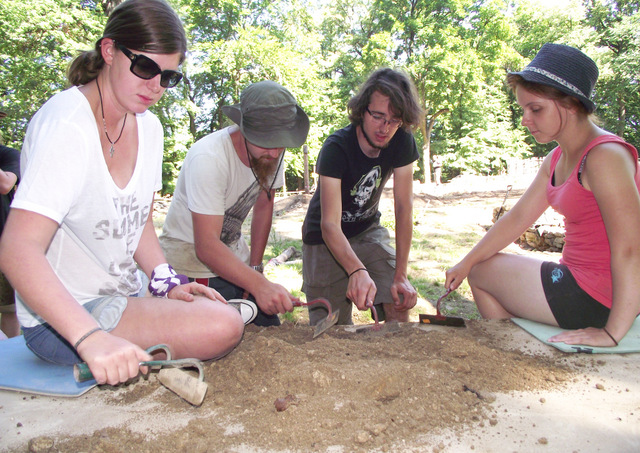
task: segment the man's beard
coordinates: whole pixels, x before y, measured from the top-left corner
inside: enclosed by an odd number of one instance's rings
[[[390,140],[385,143],[384,145],[380,146],[374,143],[370,138],[366,132],[363,126],[360,128],[365,139],[370,146],[375,149],[380,150],[387,148],[389,146]]]
[[[276,159],[256,158],[249,154],[250,164],[258,181],[263,188],[268,189],[271,187],[274,180],[278,164],[282,156],[280,156]]]

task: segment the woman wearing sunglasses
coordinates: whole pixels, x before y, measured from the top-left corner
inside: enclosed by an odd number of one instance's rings
[[[114,10],[95,49],[76,57],[69,70],[71,88],[52,97],[34,116],[29,125],[22,152],[23,177],[0,243],[0,265],[16,290],[18,313],[27,345],[38,356],[54,363],[69,364],[86,361],[98,383],[118,384],[139,375],[139,362],[151,358],[144,350],[159,343],[169,345],[174,358],[193,357],[205,360],[224,356],[240,342],[244,324],[237,310],[226,304],[218,292],[176,274],[163,256],[152,222],[154,192],[160,189],[164,134],[157,118],[147,110],[170,88],[180,82],[179,66],[185,58],[186,40],[180,19],[164,0],[127,0]],[[150,279],[148,297],[136,297],[143,289],[138,268]]]

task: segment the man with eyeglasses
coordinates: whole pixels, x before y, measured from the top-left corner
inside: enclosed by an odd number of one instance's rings
[[[319,176],[318,188],[311,200],[303,226],[303,287],[307,300],[322,298],[330,300],[333,310],[340,309],[339,324],[352,324],[352,304],[362,311],[375,305],[379,320],[407,322],[410,308],[416,305],[417,293],[407,278],[408,259],[412,235],[413,164],[419,157],[417,146],[411,131],[419,126],[423,116],[416,90],[410,78],[402,71],[385,68],[373,73],[348,104],[350,125],[333,133],[325,142],[318,156],[317,169]],[[391,244],[389,233],[380,223],[379,203],[384,187],[392,174],[395,211],[395,250]],[[323,308],[311,306],[309,312],[311,326],[318,323],[327,315]]]
[[[226,300],[243,299],[232,303],[239,309],[246,323],[252,322],[260,326],[280,325],[278,314],[293,310],[293,296],[281,285],[271,282],[264,277],[262,259],[271,228],[275,190],[284,185],[284,152],[287,147],[299,147],[305,142],[310,126],[308,117],[288,90],[273,81],[263,81],[250,85],[242,91],[239,105],[224,106],[222,110],[235,124],[206,136],[194,144],[188,152],[179,175],[173,199],[164,224],[160,242],[171,265],[179,272],[218,291]],[[250,249],[242,233],[242,224],[253,208]]]

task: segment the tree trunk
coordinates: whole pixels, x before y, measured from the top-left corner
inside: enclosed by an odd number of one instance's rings
[[[309,195],[310,191],[309,180],[309,162],[308,153],[309,155],[308,145],[305,144],[303,147],[304,167],[303,171],[304,171],[303,177],[304,179],[304,193]]]
[[[425,174],[425,181],[434,182],[434,178],[431,164],[430,141],[432,131],[436,121],[437,117],[441,115],[449,112],[449,109],[441,109],[433,115],[426,119],[426,130],[423,130],[424,141],[423,152],[423,166]],[[429,176],[427,177],[427,172]]]
[[[617,127],[616,134],[620,137],[624,138],[624,133],[626,121],[626,104],[624,96],[622,93],[618,93],[618,112]]]

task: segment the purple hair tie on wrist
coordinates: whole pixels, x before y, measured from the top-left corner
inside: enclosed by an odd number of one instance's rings
[[[189,283],[189,280],[187,276],[181,274],[177,274],[173,268],[168,263],[164,263],[159,265],[153,270],[148,288],[151,294],[156,297],[166,297],[171,290],[177,286]]]

